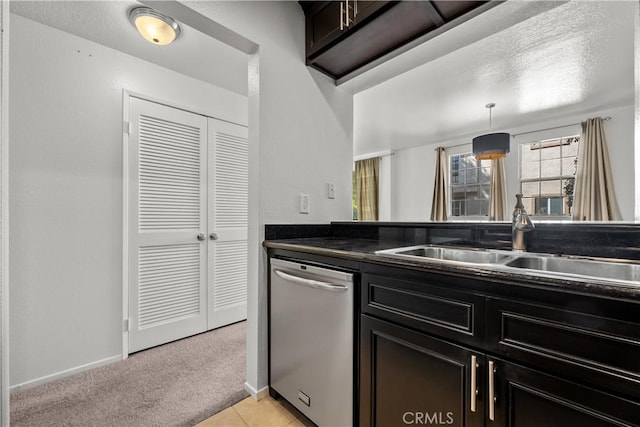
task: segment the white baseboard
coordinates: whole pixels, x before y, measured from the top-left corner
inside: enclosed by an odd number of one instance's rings
[[[266,386],[259,390],[257,390],[250,385],[246,382],[244,384],[244,388],[251,396],[253,398],[256,400],[260,400],[268,396],[269,388],[270,387]]]
[[[121,354],[76,367],[45,376],[19,384],[10,386],[10,394],[20,390],[30,388],[56,380],[86,371],[95,368],[123,360]]]

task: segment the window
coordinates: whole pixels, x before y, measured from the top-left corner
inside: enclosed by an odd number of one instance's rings
[[[525,209],[532,215],[543,216],[567,216],[571,215],[579,141],[579,136],[567,137],[524,144],[520,146],[521,153],[520,157],[521,187]]]
[[[451,217],[484,216],[488,216],[489,205],[491,162],[490,160],[478,160],[470,153],[450,155],[450,183]]]

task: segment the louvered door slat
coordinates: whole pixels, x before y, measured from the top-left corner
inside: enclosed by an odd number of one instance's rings
[[[197,127],[189,126],[144,114],[139,116],[140,129],[139,142],[139,178],[140,186],[139,227],[141,231],[152,229],[156,230],[165,229],[169,230],[177,228],[198,230],[200,226],[200,153],[198,149],[200,144],[200,131]],[[174,197],[176,187],[189,191],[194,197],[186,199]],[[147,202],[147,192],[148,188],[154,188],[153,194],[161,197],[154,200],[153,209]],[[171,146],[160,143],[168,133],[176,144]],[[162,191],[168,187],[169,191]]]
[[[130,188],[130,229],[134,232],[130,249],[130,314],[129,351],[133,352],[201,332],[206,330],[206,245],[196,239],[197,234],[206,231],[206,117],[131,97],[130,103],[132,131],[129,142]]]
[[[209,119],[209,213],[209,229],[218,234],[218,240],[210,242],[208,259],[209,285],[209,328],[222,326],[246,318],[247,274],[248,180],[248,135],[245,127]]]

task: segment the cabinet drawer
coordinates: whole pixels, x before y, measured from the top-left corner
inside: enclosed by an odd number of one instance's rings
[[[537,305],[499,299],[489,298],[487,302],[487,350],[527,363],[535,364],[549,371],[581,381],[640,397],[640,325],[595,314],[565,310],[558,307]]]
[[[485,298],[474,294],[460,292],[437,286],[437,281],[428,283],[401,280],[394,278],[369,274],[362,274],[361,312],[392,321],[397,323],[436,335],[453,339],[463,343],[480,345],[483,341],[484,331],[483,319]]]

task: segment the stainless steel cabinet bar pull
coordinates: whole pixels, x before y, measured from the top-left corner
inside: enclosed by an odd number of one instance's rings
[[[200,241],[204,241],[206,238],[205,234],[201,233],[197,235],[197,240]]]
[[[344,28],[344,5],[341,0],[340,5],[340,30],[342,31]]]
[[[474,354],[471,357],[471,384],[470,388],[471,392],[470,401],[470,408],[471,412],[476,412],[476,403],[478,391],[477,388],[477,369],[478,365],[477,362],[477,358]]]
[[[489,380],[488,379],[489,395],[488,397],[489,401],[489,420],[494,422],[495,418],[495,403],[496,399],[495,394],[495,381],[494,379],[495,369],[493,360],[488,362]]]
[[[349,27],[350,23],[350,17],[349,4],[349,0],[345,0],[345,23],[346,27]]]

